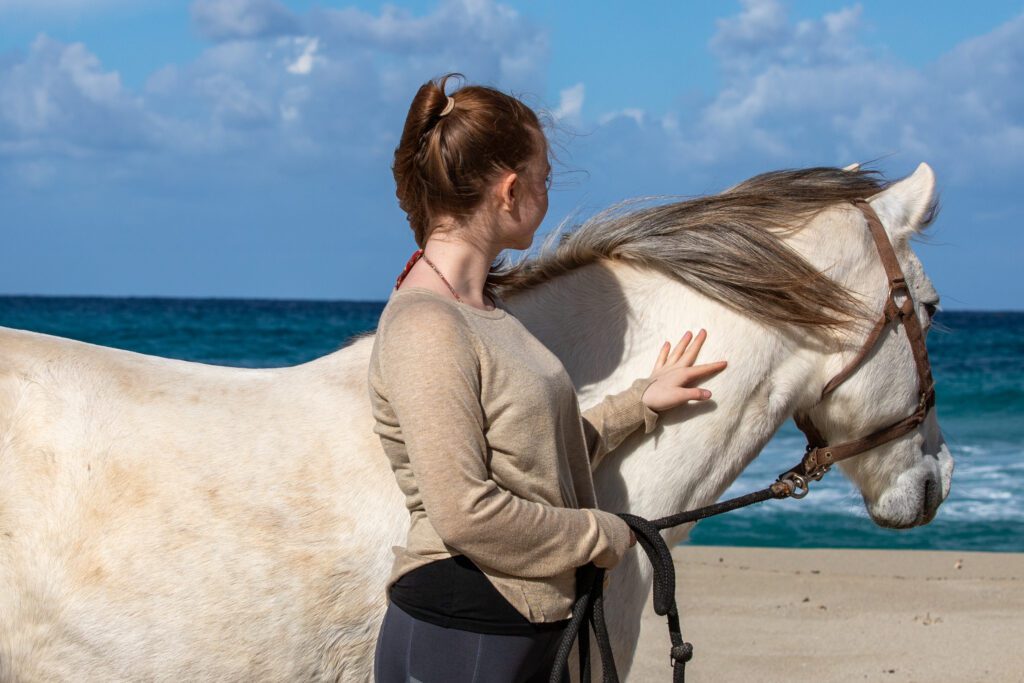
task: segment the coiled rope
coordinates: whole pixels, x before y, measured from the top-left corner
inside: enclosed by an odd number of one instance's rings
[[[693,522],[771,499],[787,498],[795,491],[791,482],[780,479],[767,488],[749,494],[696,509],[653,520],[626,513],[617,513],[634,532],[638,543],[646,554],[653,568],[653,605],[656,615],[666,616],[671,644],[670,654],[673,666],[673,683],[684,683],[685,665],[692,657],[693,649],[691,644],[683,640],[675,593],[675,569],[669,548],[660,534],[661,530]],[[600,656],[604,683],[619,683],[604,615],[603,588],[605,570],[590,563],[579,568],[576,575],[577,595],[570,620],[560,642],[549,681],[553,683],[568,682],[568,658],[573,642],[578,639],[580,683],[591,681],[589,628],[593,629]]]

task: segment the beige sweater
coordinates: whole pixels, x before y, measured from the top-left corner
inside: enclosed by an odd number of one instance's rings
[[[406,547],[392,546],[395,558],[386,588],[408,571],[430,562],[463,553],[477,564],[500,593],[531,623],[568,619],[575,596],[575,568],[592,561],[600,567],[613,568],[629,548],[629,527],[615,514],[598,509],[591,474],[601,459],[641,425],[646,433],[654,429],[658,415],[639,400],[652,378],[641,378],[581,414],[574,386],[561,361],[533,336],[499,301],[496,309],[487,312],[427,289],[408,285],[393,292],[380,317],[369,367],[369,393],[378,433],[411,517]]]

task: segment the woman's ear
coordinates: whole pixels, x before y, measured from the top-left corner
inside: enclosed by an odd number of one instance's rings
[[[497,193],[499,202],[499,206],[503,209],[511,212],[514,208],[519,188],[518,175],[511,171],[501,176],[497,184]]]

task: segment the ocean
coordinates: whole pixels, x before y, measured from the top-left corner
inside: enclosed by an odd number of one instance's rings
[[[911,530],[883,530],[870,521],[857,490],[835,470],[815,485],[804,500],[771,501],[699,523],[689,542],[706,545],[928,549],[1024,552],[1024,312],[940,312],[929,336],[929,346],[937,387],[937,408],[944,435],[957,463],[951,493],[931,524]],[[0,296],[0,326],[31,330],[149,354],[238,367],[274,367],[302,363],[341,348],[355,335],[374,329],[385,302]],[[803,437],[789,422],[725,495],[729,497],[764,487],[803,453]]]

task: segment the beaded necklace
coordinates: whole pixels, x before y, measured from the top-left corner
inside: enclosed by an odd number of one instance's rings
[[[421,258],[436,272],[449,289],[457,301],[462,302],[461,298],[440,271],[426,256],[422,248],[416,250],[408,261],[402,272],[396,280],[395,289],[397,289],[402,281],[411,269],[417,260]]]

